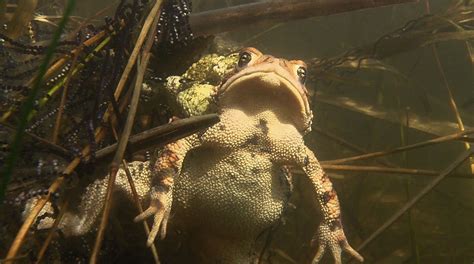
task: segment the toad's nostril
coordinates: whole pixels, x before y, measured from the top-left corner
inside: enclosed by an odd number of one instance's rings
[[[275,58],[271,56],[266,56],[262,57],[262,58],[260,62],[261,63],[265,62],[266,63],[273,63],[275,60]]]

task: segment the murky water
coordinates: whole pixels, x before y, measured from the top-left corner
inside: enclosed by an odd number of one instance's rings
[[[232,52],[244,47],[255,47],[263,53],[280,58],[304,60],[308,66],[307,90],[314,116],[312,131],[304,136],[305,143],[315,154],[332,181],[341,203],[342,226],[349,242],[365,259],[365,263],[474,263],[474,202],[473,181],[474,159],[459,160],[473,141],[472,131],[474,127],[473,48],[474,5],[470,1],[422,0],[416,3],[407,3],[302,19],[273,20],[248,24],[244,19],[239,27],[226,25],[232,29],[217,34],[215,38],[199,36],[196,40],[179,43],[190,33],[181,10],[169,9],[171,16],[160,23],[158,29],[169,37],[151,48],[153,54],[144,79],[147,86],[142,90],[132,135],[166,123],[174,116],[182,118],[207,112],[183,107],[184,102],[193,102],[219,85],[226,74],[211,70],[236,61]],[[92,204],[100,214],[86,235],[69,236],[64,229],[50,233],[50,228],[40,229],[42,224],[51,226],[62,212],[82,213],[81,202],[91,183],[102,178],[101,195],[105,195],[108,169],[114,153],[104,158],[98,151],[93,159],[80,153],[87,144],[96,152],[115,142],[125,126],[129,101],[138,71],[133,67],[123,93],[110,102],[150,7],[130,0],[117,13],[116,8],[120,1],[82,1],[77,2],[62,40],[71,40],[58,46],[50,65],[72,50],[72,55],[45,79],[39,89],[34,110],[27,119],[26,132],[7,190],[4,204],[0,209],[0,262],[12,256],[17,263],[35,262],[48,235],[52,234],[52,241],[43,257],[43,263],[80,263],[89,261],[99,228],[102,203]],[[34,1],[0,1],[0,22],[11,26],[3,30],[0,51],[1,112],[2,118],[0,160],[3,168],[8,166],[16,128],[22,121],[20,109],[34,86],[34,76],[48,52],[46,48],[61,19],[66,1],[38,1],[34,14],[35,20],[24,25],[19,37],[5,39],[13,25],[14,12],[23,5],[35,5]],[[312,239],[322,218],[308,178],[301,170],[294,168],[293,189],[280,221],[255,237],[255,250],[248,258],[265,263],[311,263],[319,243]],[[142,224],[131,221],[138,213],[132,197],[115,192],[98,260],[105,263],[154,262]],[[167,240],[155,243],[164,263],[211,263],[212,251],[195,252],[191,245],[195,240],[220,253],[225,247],[221,240],[178,230],[168,234]],[[36,198],[51,200],[26,234],[20,248],[12,251],[22,236],[17,233]],[[192,18],[203,12],[249,4],[258,1],[218,0],[194,0]],[[129,149],[124,156],[128,161],[156,158],[155,140],[147,145]],[[186,70],[204,55],[217,52],[224,58],[208,60],[211,66],[195,66],[193,74]],[[135,178],[139,195],[145,197],[151,185]],[[170,224],[187,222],[171,209]],[[440,142],[400,149],[440,137]],[[67,175],[59,188],[54,186],[65,169]],[[333,263],[330,251],[326,253],[321,263]],[[220,263],[239,263],[231,254]],[[344,252],[343,263],[357,263]],[[100,129],[106,132],[100,140],[94,141]],[[27,134],[33,134],[48,141],[42,143]],[[172,24],[173,14],[182,19],[178,24]],[[172,86],[170,76],[182,76]],[[180,93],[205,84],[193,93]],[[117,118],[110,105],[123,114]],[[375,152],[379,154],[361,158],[357,156]],[[141,202],[144,210],[149,203],[145,198]],[[126,183],[126,173],[117,179]],[[104,198],[87,197],[94,202]],[[466,130],[465,138],[458,132]],[[356,156],[354,160],[340,160]],[[192,230],[201,228],[197,223]],[[216,111],[210,106],[206,111]],[[443,137],[459,133],[451,138]]]

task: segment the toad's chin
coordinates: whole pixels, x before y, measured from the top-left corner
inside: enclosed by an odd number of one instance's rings
[[[312,117],[308,114],[307,101],[301,95],[294,83],[274,72],[254,72],[239,77],[225,84],[222,88],[222,92],[219,96],[219,105],[227,107],[238,108],[251,114],[271,109],[283,119],[291,122],[301,131],[308,131]]]

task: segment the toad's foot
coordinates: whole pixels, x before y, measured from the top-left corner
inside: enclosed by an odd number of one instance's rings
[[[150,194],[151,201],[149,206],[144,212],[137,216],[134,220],[136,222],[142,221],[153,215],[154,219],[153,225],[148,237],[147,243],[148,247],[152,245],[159,231],[160,231],[160,237],[161,239],[165,238],[166,234],[167,224],[169,219],[172,202],[172,188],[166,188],[159,186],[161,187],[154,187]]]
[[[319,243],[319,247],[315,256],[312,263],[318,263],[321,259],[325,252],[326,248],[329,248],[333,256],[334,260],[336,264],[341,264],[341,254],[343,250],[348,253],[360,262],[363,262],[363,257],[349,245],[339,221],[336,220],[332,223],[323,223],[319,226],[318,230],[317,237]]]

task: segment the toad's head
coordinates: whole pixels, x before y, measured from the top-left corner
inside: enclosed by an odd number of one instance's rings
[[[279,118],[283,122],[290,122],[303,134],[311,129],[312,113],[310,108],[308,92],[305,86],[307,75],[307,70],[306,65],[303,61],[297,60],[287,60],[263,54],[255,48],[245,48],[240,53],[236,69],[232,76],[225,80],[220,87],[218,93],[218,101],[220,109],[231,108],[238,108],[250,114],[268,110],[273,111]]]

